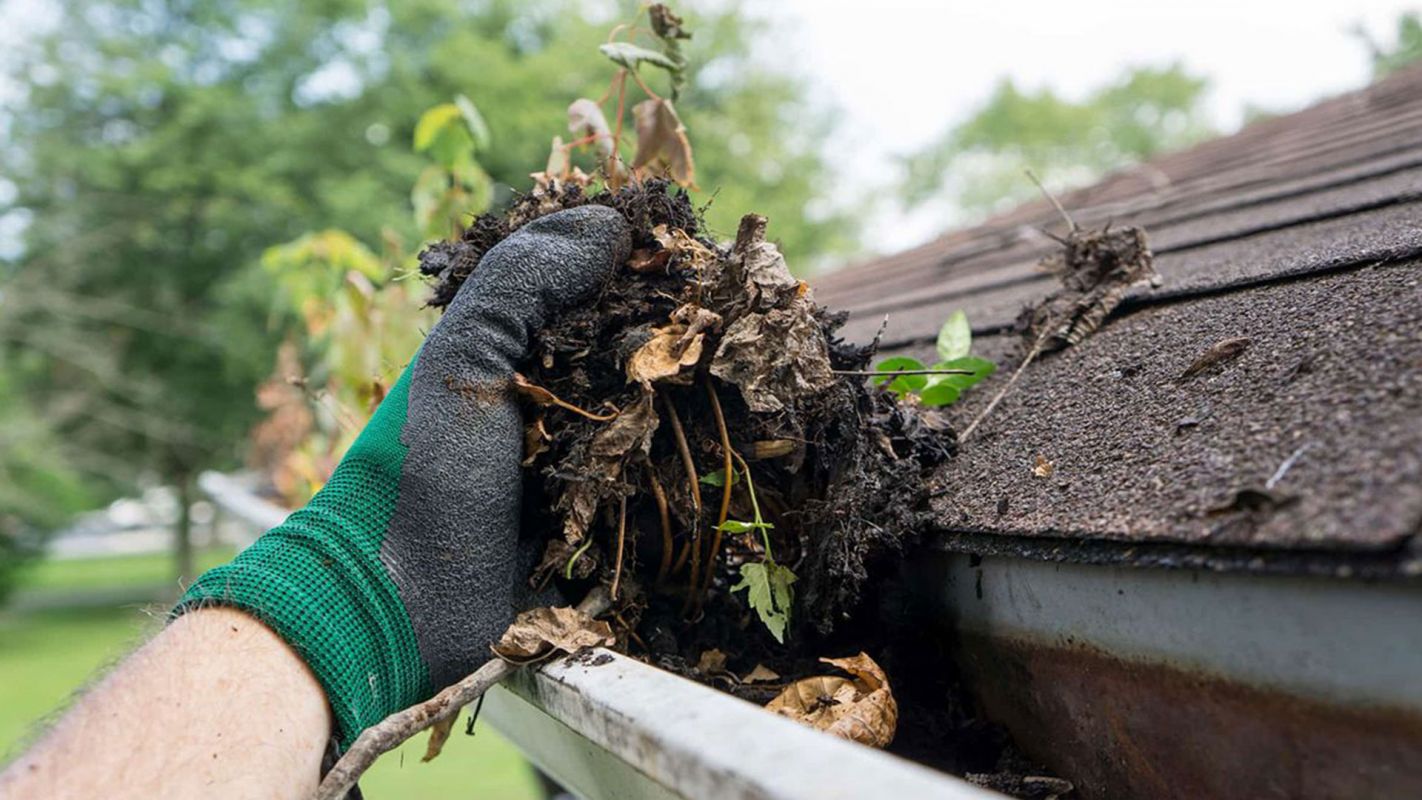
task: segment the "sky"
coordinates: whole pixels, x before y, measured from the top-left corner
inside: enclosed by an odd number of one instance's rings
[[[1321,2],[1314,0],[1132,0],[910,2],[900,0],[782,0],[776,3],[751,3],[746,6],[779,22],[787,31],[781,50],[769,55],[811,77],[818,97],[837,108],[844,130],[830,145],[844,171],[842,193],[851,196],[890,184],[896,175],[894,156],[921,148],[954,123],[968,117],[1002,76],[1011,76],[1021,89],[1050,86],[1069,97],[1081,97],[1130,66],[1181,61],[1188,69],[1212,80],[1207,104],[1217,128],[1237,129],[1247,102],[1275,111],[1296,110],[1319,98],[1365,85],[1371,74],[1365,46],[1347,30],[1359,22],[1377,38],[1390,42],[1396,17],[1418,4],[1384,0]],[[948,228],[956,221],[950,209],[938,207],[907,215],[889,205],[866,231],[866,247],[884,253],[916,244]]]
[[[742,9],[770,19],[777,34],[763,56],[808,78],[815,99],[839,118],[839,133],[825,144],[839,170],[832,203],[855,206],[857,197],[874,195],[878,206],[864,232],[864,247],[871,252],[890,252],[917,244],[964,221],[943,202],[906,213],[890,199],[899,174],[896,157],[923,148],[951,125],[970,116],[1002,76],[1011,76],[1024,90],[1049,86],[1068,97],[1082,97],[1133,65],[1162,65],[1176,60],[1212,81],[1206,101],[1216,127],[1227,132],[1238,127],[1246,103],[1278,112],[1298,109],[1317,99],[1364,85],[1370,77],[1366,48],[1348,29],[1359,22],[1377,38],[1390,41],[1396,17],[1417,4],[1390,0],[1188,0],[1114,0],[981,0],[942,2],[892,0],[744,0]],[[0,0],[0,45],[46,15],[48,0]],[[0,251],[17,245],[16,234],[0,219]]]

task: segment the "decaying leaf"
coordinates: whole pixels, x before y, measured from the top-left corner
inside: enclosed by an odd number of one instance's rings
[[[686,131],[671,102],[664,98],[645,100],[632,108],[638,144],[632,167],[636,169],[650,169],[655,175],[663,175],[683,186],[694,187],[695,172],[691,147]]]
[[[703,351],[704,333],[690,334],[686,325],[674,324],[653,330],[653,336],[629,357],[626,367],[627,381],[648,384],[659,381],[685,384],[690,382],[692,375],[688,370],[699,362]]]
[[[539,455],[548,450],[551,439],[545,425],[544,417],[540,415],[525,426],[524,437],[524,458],[521,466],[531,466],[536,460]]]
[[[716,262],[716,256],[711,250],[679,228],[670,228],[663,223],[653,228],[652,233],[665,252],[669,252],[674,260],[673,266],[678,269],[687,269],[701,273]]]
[[[1032,470],[1034,475],[1041,478],[1046,478],[1051,476],[1054,472],[1055,466],[1053,462],[1049,460],[1041,454],[1036,454]]]
[[[807,296],[794,299],[789,307],[773,309],[766,313],[746,313],[728,327],[709,368],[713,375],[737,386],[750,409],[755,412],[775,412],[793,404],[797,399],[822,392],[833,386],[835,380],[823,331],[814,314],[814,303]]]
[[[725,673],[726,669],[727,655],[719,649],[714,648],[702,651],[695,669],[704,675],[715,675]]]
[[[514,663],[527,664],[541,660],[557,652],[573,653],[586,647],[609,646],[616,640],[608,623],[598,620],[573,607],[541,607],[520,613],[491,649],[497,657]]]
[[[1230,361],[1240,356],[1252,342],[1248,337],[1233,337],[1217,342],[1204,351],[1176,380],[1181,381],[1187,380],[1214,366]]]
[[[757,664],[752,671],[741,678],[742,683],[749,684],[767,682],[774,682],[780,680],[780,674],[770,669],[762,664]]]
[[[1044,352],[1061,349],[1078,343],[1096,330],[1132,287],[1159,282],[1144,229],[1129,226],[1113,229],[1108,226],[1101,230],[1074,229],[1068,235],[1061,250],[1040,262],[1043,268],[1058,275],[1062,286],[1038,304],[1025,310],[1018,322],[1029,342],[1037,343]]]
[[[775,245],[765,239],[768,222],[765,217],[755,214],[747,214],[740,221],[731,264],[734,278],[745,288],[754,308],[764,309],[779,306],[807,291],[798,280],[793,277],[783,256]]]
[[[879,748],[887,746],[894,738],[898,716],[898,710],[885,673],[866,653],[840,659],[821,658],[822,662],[835,666],[851,674],[852,680],[836,676],[817,676],[794,682],[765,707],[775,713],[837,736]]]
[[[557,506],[564,514],[564,539],[572,545],[582,541],[602,500],[617,497],[622,490],[620,479],[624,462],[633,455],[647,453],[659,421],[652,402],[653,394],[645,390],[636,402],[632,403],[595,435],[587,445],[585,465],[560,497]]]
[[[513,373],[513,387],[518,394],[537,406],[557,405],[557,397],[550,391],[529,381],[522,373]]]
[[[662,273],[666,272],[673,253],[665,248],[654,252],[644,248],[633,251],[625,265],[634,272],[645,274],[650,273]]]
[[[451,733],[452,729],[458,718],[458,714],[451,714],[450,716],[438,721],[430,727],[430,734],[427,744],[426,751],[421,760],[422,762],[428,762],[439,756]]]
[[[569,105],[567,110],[569,130],[579,139],[592,137],[592,144],[598,153],[600,162],[606,162],[614,153],[615,145],[611,129],[599,104],[589,98],[579,98]]]
[[[751,460],[762,460],[778,458],[788,455],[794,452],[797,446],[797,441],[790,439],[772,439],[752,442],[751,452],[745,457]]]

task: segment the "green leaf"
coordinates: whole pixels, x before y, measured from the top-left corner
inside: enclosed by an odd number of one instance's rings
[[[784,643],[784,635],[789,623],[793,599],[792,584],[798,579],[790,568],[773,562],[745,563],[740,569],[741,579],[730,591],[748,590],[747,599],[752,609],[756,611],[762,622],[779,643]]]
[[[458,106],[452,103],[445,103],[432,107],[422,114],[417,123],[414,134],[413,147],[416,152],[422,152],[430,148],[446,127],[460,118],[461,112]]]
[[[942,326],[937,337],[936,348],[940,359],[949,360],[964,357],[970,353],[972,337],[970,326],[964,311],[958,310],[951,314]]]
[[[762,521],[747,522],[729,519],[718,526],[718,529],[724,532],[733,534],[748,533],[759,529],[768,530],[774,529],[774,524]]]
[[[456,95],[455,102],[470,133],[476,150],[488,150],[491,144],[491,135],[488,127],[482,115],[472,101],[464,95]]]
[[[703,476],[699,480],[700,483],[716,487],[725,487],[724,469],[720,469]],[[733,469],[731,481],[732,485],[736,485],[740,480],[739,474]]]
[[[883,376],[876,376],[871,381],[877,385],[888,384],[888,389],[900,397],[912,392],[920,390],[927,385],[927,377],[922,375],[908,375],[899,377]],[[880,362],[874,369],[878,372],[890,372],[904,370],[921,370],[926,369],[922,363],[914,359],[906,357],[893,357]]]
[[[636,70],[641,63],[649,63],[673,73],[680,71],[681,67],[675,62],[662,53],[627,42],[611,42],[599,45],[599,51],[615,63],[632,70]]]
[[[970,370],[971,374],[934,375],[930,377],[928,384],[918,395],[924,405],[932,407],[946,406],[956,402],[963,391],[979,382],[996,371],[996,365],[991,361],[979,357],[968,356],[936,363],[931,368],[937,370]]]

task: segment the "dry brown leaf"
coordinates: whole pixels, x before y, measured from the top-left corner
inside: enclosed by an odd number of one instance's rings
[[[1230,361],[1240,356],[1251,344],[1251,340],[1247,337],[1232,337],[1217,342],[1208,348],[1178,377],[1176,381],[1183,381],[1195,376],[1214,366]]]
[[[632,165],[634,169],[650,168],[653,174],[664,175],[681,185],[694,188],[694,166],[691,148],[685,129],[670,100],[659,98],[642,101],[632,108],[638,142],[637,151]]]
[[[536,405],[541,406],[556,405],[558,398],[550,391],[529,381],[523,374],[515,372],[513,376],[513,387],[517,393]]]
[[[605,162],[612,156],[614,149],[614,142],[611,129],[600,106],[593,100],[586,98],[579,98],[569,105],[567,112],[569,130],[578,138],[595,137],[592,143],[598,153],[600,162]]]
[[[786,308],[777,308],[765,313],[748,313],[735,320],[727,329],[710,365],[711,374],[738,387],[751,411],[761,413],[778,411],[793,404],[799,398],[820,393],[832,387],[835,381],[823,330],[814,316],[814,303],[808,298],[797,298]]]
[[[636,350],[628,360],[625,369],[628,381],[648,384],[659,381],[685,384],[690,382],[692,375],[687,369],[695,366],[700,360],[703,350],[704,334],[696,333],[687,338],[688,328],[681,324],[675,324],[653,330],[653,337]]]
[[[586,461],[576,480],[571,481],[557,502],[557,508],[564,513],[564,539],[572,545],[582,541],[602,501],[621,496],[621,477],[624,461],[630,457],[649,452],[652,436],[660,423],[652,402],[653,394],[645,390],[639,399],[632,403],[593,437],[588,444]]]
[[[544,418],[541,415],[525,426],[524,437],[524,458],[521,465],[527,467],[532,465],[540,454],[548,450],[551,439],[546,428]]]
[[[633,271],[641,274],[654,273],[665,273],[672,256],[671,250],[664,248],[655,252],[649,250],[644,247],[633,251],[626,262],[626,266]]]
[[[425,753],[421,760],[423,762],[429,762],[440,755],[445,744],[450,736],[452,729],[458,718],[457,713],[436,722],[430,728],[430,733]]]
[[[780,306],[793,299],[803,298],[809,295],[808,285],[793,277],[783,256],[775,245],[765,239],[768,223],[765,217],[755,214],[747,214],[741,219],[733,252],[732,269],[736,280],[742,284],[754,307],[762,309]]]
[[[765,707],[772,712],[837,736],[875,747],[884,747],[892,742],[897,724],[898,710],[885,673],[866,653],[840,659],[820,658],[822,662],[838,667],[854,676],[852,680],[836,676],[816,676],[798,681],[788,687]]]
[[[1037,453],[1032,470],[1037,477],[1044,478],[1050,477],[1054,472],[1055,464],[1040,454]]]
[[[741,682],[747,684],[765,682],[774,682],[780,680],[781,676],[777,673],[762,664],[757,664],[751,672],[741,678]]]
[[[653,236],[666,252],[670,252],[678,268],[704,272],[706,268],[716,263],[716,256],[710,249],[689,235],[682,228],[670,228],[665,224],[659,224],[652,229]]]
[[[1112,229],[1109,225],[1101,230],[1073,229],[1064,241],[1062,249],[1042,260],[1040,267],[1057,275],[1062,285],[1040,303],[1024,310],[1018,324],[1026,332],[1026,340],[1049,352],[1074,345],[1094,332],[1134,286],[1158,284],[1159,279],[1144,229],[1129,226]]]
[[[513,663],[526,664],[544,659],[556,652],[572,653],[587,647],[607,646],[614,643],[615,638],[609,625],[571,607],[540,607],[521,613],[491,648],[496,656]]]
[[[715,648],[702,651],[695,669],[704,675],[711,675],[725,673],[727,657],[724,652]]]

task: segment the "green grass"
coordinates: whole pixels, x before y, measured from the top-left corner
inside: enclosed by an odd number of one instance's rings
[[[75,693],[158,628],[154,617],[135,608],[53,609],[23,613],[0,613],[0,764],[20,749]],[[426,765],[418,762],[424,748],[423,736],[381,759],[360,783],[367,797],[375,799],[402,797],[477,797],[495,800],[530,800],[541,796],[530,770],[514,748],[483,724],[474,738],[463,736],[462,722],[440,758]],[[171,579],[170,561],[161,556],[128,556],[119,558],[74,560],[38,565],[21,584],[22,590],[42,591],[46,595],[150,585],[162,587]],[[225,561],[225,553],[204,554],[204,564]]]
[[[29,569],[20,577],[19,589],[47,593],[56,592],[141,587],[176,587],[172,557],[167,554],[149,554],[42,561]],[[199,571],[224,563],[232,557],[234,550],[228,546],[199,551],[195,557]]]

